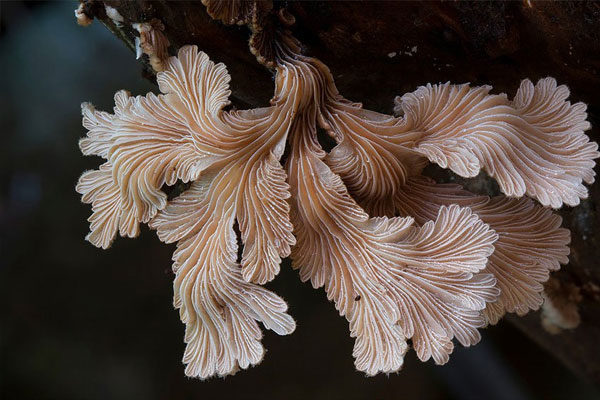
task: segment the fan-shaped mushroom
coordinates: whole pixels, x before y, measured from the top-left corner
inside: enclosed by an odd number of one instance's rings
[[[504,95],[492,95],[489,88],[446,84],[425,86],[396,100],[399,118],[367,110],[339,95],[329,69],[319,60],[301,55],[299,43],[287,32],[264,30],[259,20],[270,17],[271,3],[206,1],[210,14],[226,23],[252,23],[253,39],[270,42],[258,59],[275,68],[275,91],[269,107],[240,111],[224,111],[230,92],[228,71],[194,46],[183,46],[176,57],[165,58],[168,42],[158,25],[137,24],[143,50],[153,58],[161,94],[133,97],[125,91],[116,92],[114,114],[98,111],[88,104],[82,105],[83,123],[89,134],[79,142],[83,153],[106,159],[98,170],[85,172],[76,187],[84,202],[93,204],[88,241],[107,249],[116,235],[137,237],[140,223],[149,223],[164,243],[178,242],[174,256],[174,302],[186,327],[186,375],[204,378],[229,374],[259,362],[264,354],[258,322],[280,334],[290,334],[296,326],[281,298],[260,286],[276,277],[281,259],[290,255],[302,279],[322,288],[349,322],[357,368],[369,375],[399,370],[410,338],[419,358],[445,364],[452,350],[454,338],[467,347],[480,341],[479,328],[498,321],[506,311],[521,314],[541,306],[543,285],[549,273],[568,261],[569,231],[560,228],[561,219],[543,206],[577,205],[588,193],[583,183],[592,183],[598,146],[583,133],[589,127],[584,104],[567,102],[568,90],[548,77],[534,85],[525,79],[512,102]],[[528,195],[540,201],[541,207],[529,199],[477,196],[456,185],[440,185],[420,174],[429,161],[465,177],[475,176],[482,168],[497,180],[503,193],[513,198]],[[317,142],[317,126],[325,129],[338,143],[328,155]],[[191,183],[188,189],[170,201],[161,188],[179,181]],[[238,264],[234,222],[238,223],[244,248]],[[287,140],[291,146],[284,169],[280,163]],[[123,19],[115,9],[110,18]]]

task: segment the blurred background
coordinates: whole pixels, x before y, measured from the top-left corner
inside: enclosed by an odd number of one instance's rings
[[[80,103],[87,100],[102,110],[112,110],[114,92],[123,88],[140,95],[158,88],[142,77],[142,67],[131,52],[98,21],[85,29],[76,25],[73,13],[77,2],[1,2],[0,63],[2,94],[0,98],[0,124],[4,141],[0,147],[0,396],[3,400],[24,399],[212,399],[268,399],[589,399],[600,398],[598,390],[573,373],[506,321],[483,331],[482,343],[468,350],[458,346],[447,365],[440,367],[418,361],[410,351],[401,373],[368,378],[354,369],[347,323],[327,300],[324,292],[302,283],[286,262],[279,277],[268,286],[287,300],[298,326],[294,335],[281,337],[267,330],[263,342],[268,351],[262,364],[228,378],[203,381],[185,378],[182,362],[184,328],[172,306],[172,274],[170,269],[173,246],[164,245],[146,228],[137,240],[117,239],[109,251],[98,250],[83,239],[88,231],[89,206],[82,204],[74,186],[81,172],[98,166],[101,160],[82,156],[76,143],[86,133],[81,125]]]

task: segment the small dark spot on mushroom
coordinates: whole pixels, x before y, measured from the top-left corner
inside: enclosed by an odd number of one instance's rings
[[[354,299],[355,301],[359,301],[361,298],[360,294],[359,296],[358,294]]]

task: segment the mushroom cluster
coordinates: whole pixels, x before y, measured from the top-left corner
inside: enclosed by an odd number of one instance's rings
[[[342,98],[327,67],[318,60],[301,54],[299,43],[288,33],[270,36],[276,85],[270,107],[227,111],[230,78],[224,65],[214,63],[195,46],[183,46],[175,57],[158,59],[166,50],[152,51],[150,39],[144,39],[144,53],[153,55],[161,94],[132,97],[127,91],[117,91],[113,113],[98,111],[89,103],[82,104],[83,126],[89,131],[79,144],[84,155],[98,155],[107,161],[96,170],[83,173],[76,188],[85,203],[92,203],[89,242],[107,249],[116,236],[137,237],[140,223],[147,223],[164,243],[178,243],[174,256],[174,302],[186,327],[186,375],[201,378],[230,374],[261,361],[264,353],[259,323],[283,336],[296,328],[283,299],[261,286],[276,277],[282,258],[290,256],[303,281],[310,281],[315,288],[323,287],[341,315],[349,321],[351,336],[355,338],[355,367],[369,375],[400,370],[410,339],[419,359],[445,363],[453,349],[453,338],[467,347],[480,341],[479,328],[496,323],[507,311],[521,315],[542,305],[543,282],[568,259],[569,230],[561,228],[561,218],[546,207],[576,206],[588,194],[584,183],[592,183],[598,146],[583,133],[590,128],[584,103],[570,104],[568,89],[549,77],[534,84],[525,79],[513,99],[490,93],[491,88],[449,84],[427,85],[396,99],[396,117],[378,113]],[[438,184],[421,173],[430,161],[463,177],[473,177],[483,170],[496,180],[505,196],[491,198],[470,193],[458,185]],[[316,134],[321,127],[338,143],[330,152],[323,151]],[[171,201],[161,187],[184,182],[190,186]],[[158,22],[137,27],[147,38]],[[238,261],[237,223],[243,248]],[[280,161],[287,143],[290,149],[283,166]],[[227,13],[226,20],[234,24],[237,18]]]

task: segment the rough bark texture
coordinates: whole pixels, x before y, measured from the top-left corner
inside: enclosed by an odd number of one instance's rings
[[[349,99],[363,102],[367,108],[391,114],[394,96],[413,91],[418,85],[433,82],[492,84],[495,92],[505,92],[512,96],[522,78],[538,79],[549,75],[571,88],[571,100],[586,102],[593,129],[587,133],[596,141],[600,140],[597,127],[600,123],[600,28],[600,2],[532,2],[449,2],[439,3],[383,2],[290,2],[275,5],[275,9],[285,6],[297,20],[291,29],[303,44],[305,53],[319,58],[331,68],[340,92]],[[159,19],[165,24],[165,32],[172,45],[171,52],[185,44],[196,44],[215,60],[225,62],[232,76],[233,99],[238,107],[266,105],[272,93],[272,73],[258,63],[248,49],[248,29],[243,26],[226,26],[210,18],[200,2],[138,1],[108,1],[125,19],[126,23],[119,27],[108,18],[100,1],[86,1],[86,12],[99,19],[132,49],[135,35],[130,23]],[[572,233],[570,264],[554,275],[559,279],[579,286],[583,300],[580,305],[581,324],[577,329],[552,336],[541,327],[539,313],[531,313],[523,318],[509,317],[510,321],[579,374],[596,383],[600,384],[600,347],[598,341],[600,332],[600,183],[590,187],[590,198],[574,209],[566,208],[559,212]],[[430,173],[440,180],[457,180],[479,193],[497,194],[497,187],[483,175],[474,180],[464,181],[432,168]],[[151,79],[151,70],[146,64],[146,72]]]

